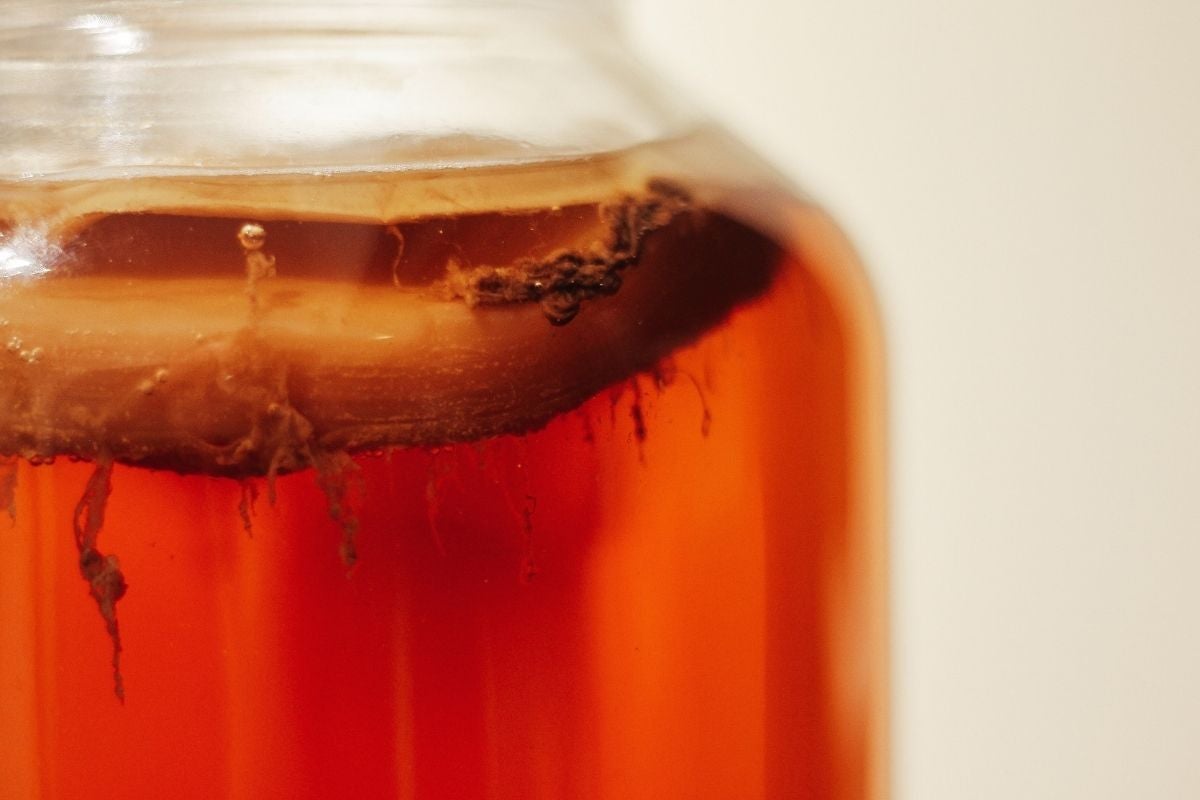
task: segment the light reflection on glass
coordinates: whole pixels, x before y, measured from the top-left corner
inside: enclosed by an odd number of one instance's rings
[[[86,118],[93,121],[94,148],[113,163],[136,163],[140,161],[141,143],[146,139],[146,126],[140,122],[136,99],[147,85],[148,74],[143,60],[129,57],[145,53],[153,42],[149,31],[117,14],[107,13],[88,13],[74,16],[65,27],[77,32],[84,48],[100,58],[94,60],[92,66],[76,89],[87,112]]]
[[[68,28],[89,33],[95,54],[109,56],[124,56],[137,54],[145,50],[145,35],[140,29],[127,25],[120,16],[111,14],[84,14],[76,17],[68,24]]]
[[[28,229],[19,229],[6,234],[0,231],[0,280],[16,278],[33,278],[48,273],[62,254],[61,248],[52,243],[42,232]]]

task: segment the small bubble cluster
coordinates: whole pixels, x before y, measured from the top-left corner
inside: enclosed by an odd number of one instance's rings
[[[14,335],[9,338],[5,345],[6,351],[29,364],[36,364],[41,360],[44,350],[40,347],[26,347],[24,341],[19,337]]]

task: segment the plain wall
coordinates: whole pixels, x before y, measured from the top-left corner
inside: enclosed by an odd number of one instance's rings
[[[900,800],[1200,798],[1200,191],[1200,1],[1028,0],[949,2],[930,0],[629,0],[627,29],[645,58],[832,208],[865,254],[885,310],[890,360],[894,611],[894,784]]]

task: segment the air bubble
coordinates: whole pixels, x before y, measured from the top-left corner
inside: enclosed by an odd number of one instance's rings
[[[260,223],[248,222],[243,224],[238,233],[238,240],[243,249],[250,251],[255,251],[260,249],[265,245],[266,233],[265,229]]]

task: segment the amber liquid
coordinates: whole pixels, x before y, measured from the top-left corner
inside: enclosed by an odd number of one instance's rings
[[[865,291],[844,241],[820,213],[765,190],[730,193],[723,208],[697,197],[679,218],[649,232],[615,293],[588,295],[571,321],[553,326],[537,302],[466,305],[444,286],[447,265],[515,264],[562,252],[564,241],[604,216],[586,203],[499,214],[436,215],[403,222],[408,261],[397,289],[388,226],[305,218],[261,221],[277,274],[258,283],[261,331],[316,302],[369,314],[377,291],[454,309],[484,328],[495,351],[462,345],[488,366],[485,397],[511,395],[483,436],[419,425],[366,445],[323,477],[312,466],[249,458],[217,471],[192,454],[172,468],[162,446],[136,464],[139,407],[105,422],[112,440],[39,466],[11,457],[13,523],[0,519],[0,685],[0,795],[47,798],[861,798],[882,796],[884,751],[882,564],[879,516],[878,352]],[[186,322],[188,298],[220,293],[242,315],[247,301],[237,215],[218,208],[209,214],[113,215],[71,235],[89,243],[69,276],[0,288],[25,304],[66,302],[75,288]],[[114,698],[113,643],[80,571],[79,504],[106,459],[114,459],[95,548],[116,557],[129,590],[116,601],[124,703]],[[512,414],[541,396],[529,380],[578,382],[572,365],[543,375],[501,349],[514,330],[523,330],[601,384],[534,419]],[[287,402],[321,431],[335,429],[339,399],[321,407],[319,369],[283,345],[257,352],[295,359]],[[35,338],[9,319],[11,369],[33,369],[72,355],[84,365],[97,348],[47,343],[30,363]],[[168,376],[125,388],[149,402],[196,375],[165,361]],[[153,272],[165,245],[195,238],[172,264],[171,286]],[[114,361],[89,378],[98,398],[122,368]],[[385,374],[355,390],[397,393],[404,380]],[[97,320],[59,320],[62,329],[125,325],[100,311]],[[359,266],[337,261],[347,238],[363,241]],[[219,312],[205,311],[193,325],[220,325]],[[353,566],[337,552],[351,540]],[[303,335],[320,344],[316,323]]]

